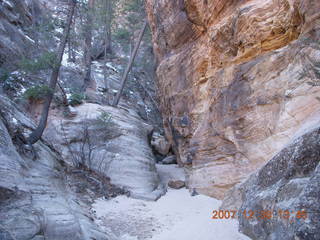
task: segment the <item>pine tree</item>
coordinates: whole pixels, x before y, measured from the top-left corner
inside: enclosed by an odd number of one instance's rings
[[[69,0],[70,4],[70,8],[66,26],[64,29],[63,36],[60,43],[57,54],[56,61],[56,62],[53,68],[49,84],[49,89],[52,91],[49,91],[46,95],[45,100],[42,111],[41,116],[39,123],[37,127],[30,135],[27,140],[28,144],[32,145],[33,144],[40,140],[46,126],[50,106],[53,98],[54,92],[57,82],[60,68],[63,55],[67,41],[70,30],[70,28],[72,21],[76,4],[76,0]]]

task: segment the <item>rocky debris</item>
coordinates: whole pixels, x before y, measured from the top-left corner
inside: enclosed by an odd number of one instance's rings
[[[157,132],[153,132],[151,140],[151,145],[157,153],[158,153],[164,156],[168,154],[171,146],[169,142],[165,139],[165,137],[161,135],[161,134]]]
[[[262,240],[277,239],[292,240],[290,239],[309,240],[313,240],[320,239],[320,144],[320,128],[317,128],[293,140],[291,144],[286,147],[276,155],[264,166],[256,173],[251,175],[250,178],[243,183],[234,190],[240,198],[242,202],[239,212],[251,210],[256,214],[253,218],[239,217],[240,230],[253,239]],[[271,219],[261,219],[260,211],[273,211]],[[282,213],[288,209],[288,214]],[[233,207],[229,204],[228,208]],[[281,216],[279,211],[282,211]]]
[[[175,180],[177,181],[171,180],[168,182],[168,186],[171,188],[176,189],[180,189],[184,187],[185,187],[185,182],[180,180]]]
[[[154,49],[157,59],[158,90],[164,122],[166,137],[171,144],[180,164],[190,168],[189,184],[199,192],[221,199],[226,191],[246,178],[278,152],[302,129],[311,128],[320,120],[319,82],[318,65],[320,61],[319,40],[320,36],[319,25],[319,16],[320,2],[316,0],[276,1],[270,0],[262,1],[222,1],[218,0],[206,1],[187,0],[183,1],[160,0],[147,0],[146,5],[153,37]]]
[[[175,181],[179,180],[185,182],[185,173],[184,169],[180,167],[176,164],[165,165],[161,164],[156,164],[157,172],[159,173],[160,179],[160,180],[164,186],[167,186],[169,181]]]
[[[107,234],[93,222],[93,217],[88,210],[89,206],[73,191],[67,183],[68,176],[65,167],[59,154],[49,145],[43,141],[39,141],[33,146],[38,159],[33,160],[26,154],[19,151],[23,146],[20,141],[11,141],[16,138],[15,131],[17,125],[21,130],[21,134],[29,133],[33,126],[30,120],[20,112],[10,100],[1,95],[0,143],[0,239],[12,240],[19,239],[68,239],[72,240],[89,239],[115,239],[112,234]],[[84,192],[82,196],[87,196]]]
[[[76,107],[75,108],[78,114],[72,119],[65,119],[59,115],[50,117],[48,126],[45,132],[45,138],[51,141],[53,145],[61,154],[66,161],[74,166],[83,165],[104,175],[111,179],[111,183],[128,191],[132,197],[154,200],[158,199],[164,192],[164,188],[160,183],[158,174],[155,165],[155,160],[148,142],[148,135],[151,131],[152,127],[142,121],[135,111],[131,109],[117,108],[90,103],[86,103]]]
[[[121,188],[115,186],[111,183],[110,178],[84,167],[79,168],[69,167],[66,172],[67,181],[71,189],[76,193],[79,198],[89,204],[92,204],[95,199],[99,198],[110,199],[115,197],[119,195],[129,195],[129,193]]]
[[[177,164],[176,157],[175,155],[170,155],[172,156],[168,156],[161,161],[162,164]]]

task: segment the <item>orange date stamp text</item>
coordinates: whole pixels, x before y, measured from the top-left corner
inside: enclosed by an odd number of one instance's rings
[[[297,210],[293,211],[286,209],[280,209],[276,210],[241,210],[243,211],[237,210],[214,210],[212,213],[211,219],[227,219],[244,218],[248,220],[255,218],[259,220],[270,220],[275,218],[279,218],[285,220],[290,220],[294,219],[299,220],[305,220],[308,218],[308,214],[306,210]]]

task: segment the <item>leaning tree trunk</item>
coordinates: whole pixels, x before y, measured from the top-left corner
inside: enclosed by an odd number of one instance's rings
[[[36,18],[37,18],[36,14],[35,5],[36,5],[35,0],[32,0],[31,12],[32,14],[32,27],[33,35],[36,47],[37,49],[39,46],[39,38],[37,28],[37,23]]]
[[[113,0],[107,0],[107,19],[108,17],[107,24],[107,30],[108,36],[107,34],[108,49],[111,53],[112,51],[112,43],[111,32],[112,16],[112,3],[111,1]]]
[[[145,21],[141,30],[139,37],[132,54],[131,55],[130,60],[125,71],[123,76],[121,80],[121,85],[120,89],[115,98],[113,102],[113,106],[117,106],[121,97],[126,81],[129,73],[132,67],[134,61],[143,36],[147,26],[147,21]]]
[[[75,32],[73,28],[74,28],[75,23],[72,23],[71,22],[70,30],[67,42],[68,44],[68,62],[75,62],[75,58],[74,43],[73,37],[74,33]],[[73,19],[73,22],[75,21],[75,15]]]
[[[104,42],[105,40],[104,51],[104,70],[103,75],[104,73],[104,79],[105,87],[107,94],[107,100],[109,103],[108,99],[109,89],[109,82],[107,78],[107,72],[106,74],[107,68],[107,53],[108,49],[110,53],[111,48],[111,39],[109,38],[111,34],[109,31],[109,30],[111,23],[111,16],[109,16],[111,13],[111,11],[109,11],[110,0],[105,0],[104,9],[107,14],[105,16],[105,30],[104,28],[105,33],[105,37]]]
[[[83,90],[85,91],[87,87],[88,87],[91,80],[91,65],[92,45],[92,31],[93,25],[92,27],[93,22],[93,18],[94,0],[89,0],[88,3],[87,21],[86,24],[85,43],[84,54],[85,74],[84,79],[84,83]]]
[[[50,80],[49,85],[50,92],[48,93],[47,94],[43,107],[39,124],[35,130],[31,133],[27,140],[28,144],[33,144],[37,142],[41,137],[46,126],[49,111],[50,105],[52,101],[59,74],[59,72],[64,51],[65,47],[68,37],[70,29],[70,27],[76,4],[76,0],[70,0],[70,10],[67,21],[66,25],[61,42],[58,49],[58,52],[55,64],[54,63],[53,69]]]

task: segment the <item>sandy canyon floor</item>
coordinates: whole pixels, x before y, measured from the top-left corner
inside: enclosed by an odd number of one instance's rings
[[[244,240],[250,239],[238,232],[238,224],[237,220],[215,220],[211,219],[212,211],[219,209],[221,201],[202,195],[191,196],[188,190],[185,188],[178,190],[169,188],[165,196],[161,197],[158,201],[155,202],[132,199],[125,196],[119,196],[111,200],[100,199],[96,200],[92,207],[92,211],[96,214],[98,224],[106,229],[106,231],[112,231],[121,240],[141,240],[145,239],[160,240]],[[157,165],[158,170],[161,180],[165,183],[172,179],[184,179],[183,170],[174,165]]]

